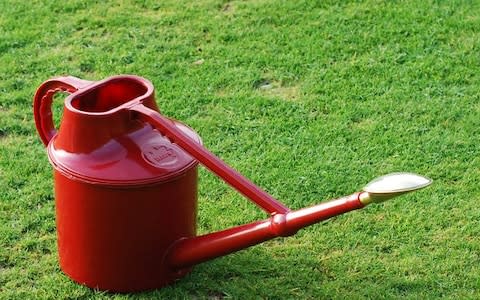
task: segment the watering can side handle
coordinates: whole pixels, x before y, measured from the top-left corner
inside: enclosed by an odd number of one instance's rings
[[[201,163],[203,165],[250,200],[272,215],[277,214],[284,214],[290,211],[290,209],[275,199],[228,165],[209,151],[186,135],[175,127],[170,120],[166,118],[157,112],[141,104],[137,104],[129,109],[133,113],[132,117],[151,124],[156,128],[164,135]]]
[[[47,80],[40,85],[35,94],[33,103],[35,123],[39,136],[46,147],[56,133],[53,121],[53,116],[51,108],[54,94],[58,92],[66,92],[70,94],[89,85],[94,82],[80,79],[72,76],[67,76],[63,77],[59,77]]]

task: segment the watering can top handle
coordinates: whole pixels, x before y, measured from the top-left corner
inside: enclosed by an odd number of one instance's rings
[[[179,146],[211,171],[265,211],[271,214],[284,214],[291,210],[271,196],[213,154],[172,125],[170,121],[159,113],[141,104],[138,104],[130,108],[134,118],[138,118],[140,120],[151,124],[170,140]]]
[[[35,123],[39,136],[46,147],[56,133],[56,130],[53,121],[53,116],[51,108],[54,94],[58,92],[65,92],[70,94],[91,84],[91,81],[84,80],[71,76],[64,77],[59,77],[47,80],[40,85],[35,94],[33,103]]]

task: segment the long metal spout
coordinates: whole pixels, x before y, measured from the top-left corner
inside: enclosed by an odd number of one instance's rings
[[[416,174],[406,173],[394,173],[372,181],[365,187],[363,192],[353,194],[349,196],[329,201],[310,207],[291,212],[275,214],[268,219],[197,237],[180,239],[173,245],[166,259],[172,268],[179,269],[187,267],[249,247],[270,239],[281,236],[286,237],[294,234],[300,229],[338,215],[354,210],[362,208],[369,204],[381,202],[406,193],[412,191],[420,189],[429,185],[432,181]]]

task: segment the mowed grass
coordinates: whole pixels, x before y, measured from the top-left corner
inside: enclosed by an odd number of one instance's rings
[[[474,1],[231,1],[0,1],[0,299],[324,299],[395,298],[422,299],[442,298],[457,299],[480,299],[480,90],[480,2]],[[69,280],[58,267],[52,174],[45,150],[35,131],[31,102],[36,88],[47,78],[66,74],[96,81],[115,74],[136,74],[149,79],[155,85],[159,107],[165,115],[178,119],[196,129],[209,149],[294,210],[356,191],[374,177],[398,170],[421,173],[435,180],[430,188],[381,205],[350,213],[302,230],[294,237],[277,239],[201,265],[179,283],[159,290],[130,295],[110,294],[89,289]],[[199,232],[205,233],[268,217],[207,171],[200,171]],[[62,97],[55,102],[56,121],[61,120]]]

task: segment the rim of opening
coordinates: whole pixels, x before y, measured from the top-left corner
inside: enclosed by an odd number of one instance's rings
[[[133,75],[115,75],[96,82],[67,96],[65,102],[65,106],[70,110],[77,113],[88,115],[97,115],[97,116],[110,114],[117,111],[133,106],[137,104],[141,104],[144,100],[152,95],[154,89],[153,85],[149,80],[139,76]],[[111,82],[121,81],[123,80],[133,81],[143,86],[147,89],[145,93],[130,100],[120,105],[105,111],[99,112],[94,112],[82,110],[75,107],[72,103],[74,100],[90,92],[95,89],[99,88]]]

